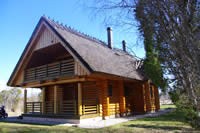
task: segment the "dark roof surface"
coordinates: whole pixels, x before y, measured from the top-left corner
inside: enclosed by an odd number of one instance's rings
[[[92,71],[101,72],[115,75],[134,79],[141,80],[144,78],[141,71],[137,69],[136,68],[136,58],[135,58],[126,52],[116,49],[111,49],[107,47],[106,43],[100,40],[87,35],[76,31],[68,27],[62,25],[48,18],[44,17],[43,18],[44,20],[67,41],[72,48],[77,52],[84,61],[88,64]]]

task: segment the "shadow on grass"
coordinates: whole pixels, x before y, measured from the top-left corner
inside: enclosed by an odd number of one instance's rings
[[[185,114],[183,112],[175,110],[176,111],[170,112],[170,113],[155,117],[147,117],[142,119],[142,121],[170,121],[174,122],[175,121],[184,122],[185,123],[186,122],[185,118]],[[140,120],[141,119],[137,120],[140,121]]]
[[[129,127],[138,128],[153,129],[157,130],[155,129],[160,130],[158,129],[170,131],[178,130],[187,131],[188,129],[189,128],[181,127],[170,126],[166,126],[152,125],[148,125],[138,124],[140,125],[136,124],[138,125],[133,124],[127,125]]]
[[[124,126],[129,127],[138,128],[153,129],[158,130],[158,129],[170,131],[177,130],[187,131],[188,130],[193,130],[190,128],[184,127],[184,124],[182,125],[177,124],[177,126],[176,126],[176,122],[179,122],[186,123],[184,116],[185,114],[182,112],[178,111],[175,111],[171,112],[169,114],[165,114],[157,117],[151,117],[140,119],[137,120],[136,124],[132,124],[135,122],[133,121],[132,121],[133,123],[126,125]],[[158,125],[155,123],[159,123]]]

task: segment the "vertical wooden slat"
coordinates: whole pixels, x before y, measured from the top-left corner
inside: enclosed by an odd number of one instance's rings
[[[77,103],[78,107],[78,115],[80,115],[81,117],[82,113],[82,83],[78,83],[78,105]]]
[[[24,89],[24,113],[27,113],[27,104],[26,106],[27,102],[27,89]]]

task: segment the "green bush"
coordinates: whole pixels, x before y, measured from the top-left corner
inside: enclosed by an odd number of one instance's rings
[[[189,100],[189,99],[186,95],[182,94],[183,95],[179,95],[179,98],[175,103],[177,107],[177,110],[179,110],[183,112],[184,112],[186,121],[190,123],[194,128],[199,128],[200,126],[200,119],[198,115],[198,113],[194,106],[193,106]]]

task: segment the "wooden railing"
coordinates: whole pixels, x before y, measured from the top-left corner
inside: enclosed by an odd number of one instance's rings
[[[59,114],[69,115],[73,115],[72,116],[77,114],[77,112],[76,101],[74,100],[65,100],[67,101],[63,101],[58,104]]]
[[[118,113],[120,113],[119,108],[119,103],[110,103],[109,105],[110,115],[120,114]]]
[[[82,111],[83,115],[96,114],[100,113],[99,112],[98,100],[96,99],[85,99],[83,100]]]
[[[72,59],[67,59],[69,60],[64,60],[59,62],[55,62],[53,63],[40,66],[32,68],[25,70],[24,80],[27,81],[32,81],[37,80],[48,79],[60,76],[67,75],[65,76],[70,76],[74,74],[74,60]]]
[[[41,113],[42,111],[42,102],[27,102],[26,105],[26,113]]]

